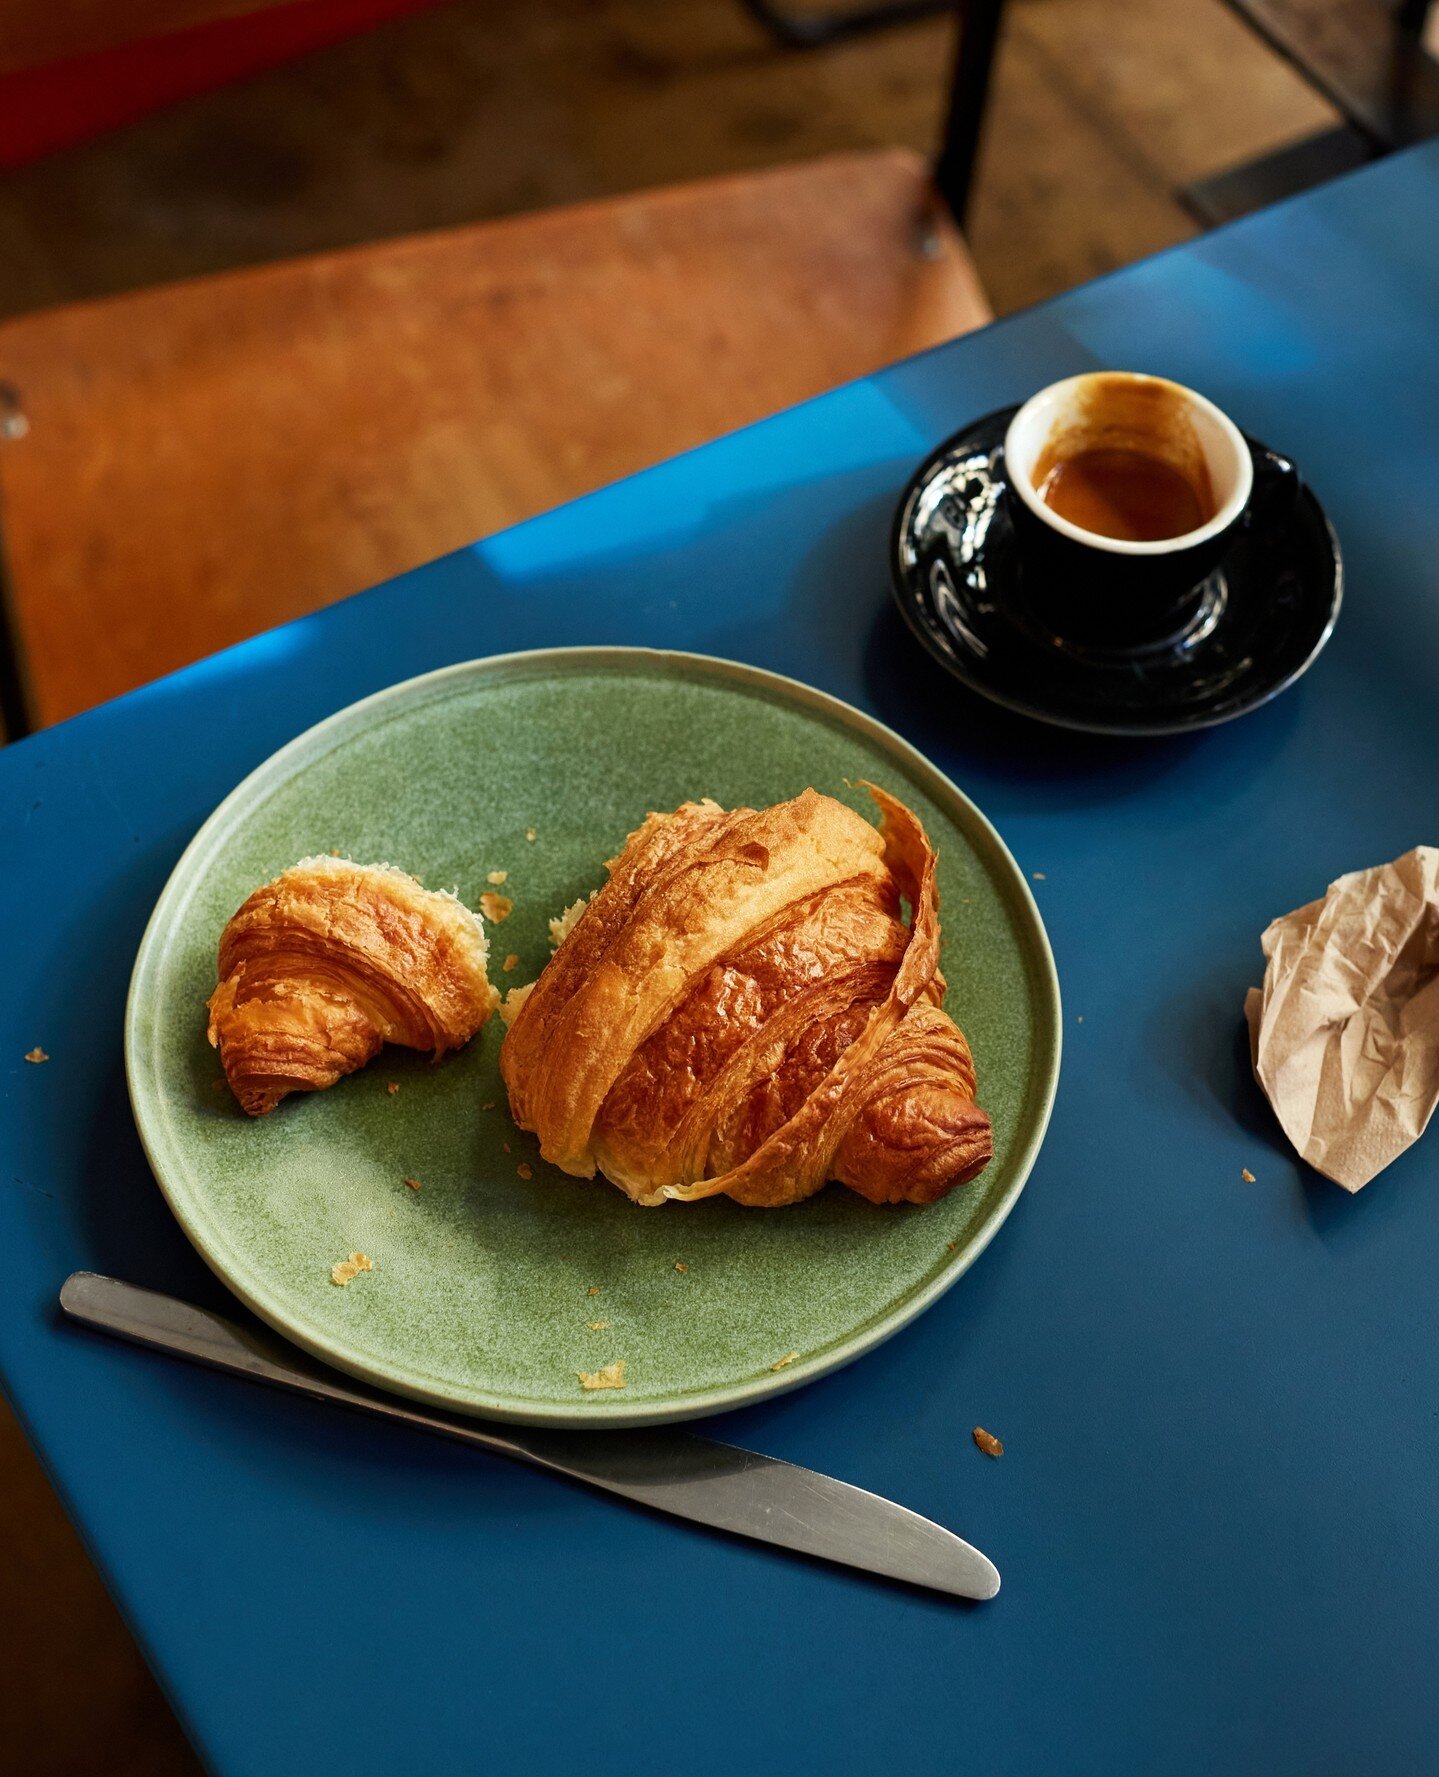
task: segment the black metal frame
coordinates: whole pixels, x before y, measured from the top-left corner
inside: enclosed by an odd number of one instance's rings
[[[951,11],[954,0],[882,0],[876,4],[830,11],[793,13],[769,0],[740,0],[746,10],[783,45],[792,48],[815,48],[868,32],[889,28]]]
[[[956,17],[957,37],[944,128],[935,161],[934,174],[936,189],[959,225],[963,225],[972,188],[995,57],[1001,31],[1004,0],[880,0],[877,4],[808,13],[794,13],[772,0],[740,0],[746,10],[784,46],[799,50],[816,49],[862,33],[885,29],[946,13]]]
[[[0,715],[4,728],[0,743],[21,739],[35,728],[34,714],[24,673],[17,625],[14,617],[12,589],[4,558],[3,538],[0,538]]]

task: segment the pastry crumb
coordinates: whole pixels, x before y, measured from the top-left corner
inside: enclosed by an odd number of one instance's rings
[[[529,1180],[533,1178],[533,1172],[531,1167],[526,1163],[520,1163],[517,1168],[517,1173],[520,1178],[525,1180]]]
[[[398,1094],[400,1087],[399,1082],[391,1080],[386,1082],[386,1090],[387,1094],[392,1096]]]
[[[611,1323],[605,1320],[600,1320],[587,1323],[589,1330],[594,1331],[609,1330]]]
[[[497,886],[501,885],[507,880],[508,872],[504,870],[492,870],[487,873],[487,881],[492,885]]]
[[[422,1183],[413,1177],[405,1177],[403,1183],[412,1191],[417,1192],[422,1189]]]
[[[1077,1015],[1076,1022],[1084,1022],[1084,1015]]]
[[[578,923],[589,903],[591,896],[582,896],[566,907],[560,916],[553,918],[548,922],[552,951],[557,951]]]
[[[772,1371],[779,1371],[787,1367],[796,1360],[799,1355],[797,1351],[791,1351],[770,1366]]]
[[[954,1241],[946,1243],[946,1250],[952,1252],[957,1250],[958,1243]]]
[[[1046,874],[1041,871],[1033,871],[1032,876],[1033,880],[1039,881],[1043,881],[1047,880]]]
[[[676,1261],[673,1268],[678,1272],[683,1273],[687,1273],[689,1269],[688,1265],[681,1261]]]
[[[225,1089],[228,1083],[223,1077],[210,1081],[210,1089],[213,1091],[220,1091]]]
[[[512,972],[517,966],[520,960],[518,954],[510,953],[504,960],[502,966],[504,973]]]
[[[481,1106],[481,1111],[488,1111],[494,1109],[494,1101],[486,1101]]]
[[[534,827],[527,828],[525,836],[527,841],[534,842],[537,837],[537,832]]]
[[[338,858],[342,855],[338,848],[331,848],[329,854],[331,857]]]
[[[46,1063],[49,1059],[48,1053],[38,1046],[25,1053],[24,1060],[28,1063],[37,1064]]]
[[[508,1154],[511,1152],[510,1144],[507,1141],[502,1143],[503,1151]]]
[[[361,1252],[354,1252],[348,1258],[337,1262],[332,1266],[330,1276],[333,1284],[340,1287],[346,1287],[359,1273],[374,1270],[373,1260]]]
[[[1247,1183],[1252,1183],[1256,1182],[1256,1176],[1247,1168],[1243,1168],[1241,1172],[1242,1180]]]
[[[625,1375],[625,1360],[618,1360],[594,1372],[590,1373],[578,1371],[576,1373],[583,1388],[588,1391],[611,1389],[622,1389],[626,1386]]]
[[[1003,1455],[1004,1447],[1001,1441],[991,1433],[980,1427],[974,1427],[972,1434],[973,1440],[978,1449],[989,1457],[997,1459]]]
[[[597,1296],[600,1292],[599,1286],[589,1286],[587,1293],[590,1297]]]
[[[496,925],[510,916],[514,903],[510,898],[487,890],[479,896],[480,909],[485,919]]]

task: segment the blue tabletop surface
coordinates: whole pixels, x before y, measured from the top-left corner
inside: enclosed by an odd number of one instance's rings
[[[770,1771],[1390,1775],[1439,1770],[1439,1690],[1432,1673],[1439,1586],[1439,1136],[1418,1145],[1355,1199],[1311,1173],[1287,1150],[1247,1070],[1240,1003],[1261,972],[1260,930],[1342,873],[1439,838],[1439,148],[1420,149],[747,430],[223,655],[0,754],[0,1370],[8,1393],[198,1748],[222,1774],[578,1771],[602,1777]],[[468,656],[554,643],[652,643],[731,656],[799,677],[877,713],[932,756],[989,813],[1036,884],[1065,987],[1066,1057],[1054,1121],[1031,1183],[993,1248],[932,1312],[853,1368],[764,1407],[711,1422],[716,1433],[859,1482],[950,1524],[995,1557],[1005,1588],[990,1606],[962,1607],[691,1530],[481,1455],[199,1372],[58,1324],[55,1292],[70,1269],[95,1267],[220,1305],[223,1293],[169,1218],[132,1131],[121,1068],[122,998],[145,916],[187,838],[234,782],[300,729],[383,684]],[[888,613],[884,542],[895,498],[914,462],[963,421],[1076,369],[1112,365],[1162,371],[1208,391],[1247,429],[1298,458],[1332,515],[1347,555],[1347,602],[1331,647],[1294,691],[1240,722],[1192,738],[1107,744],[1025,724],[951,687]],[[976,1423],[1004,1438],[998,1463],[972,1448]]]

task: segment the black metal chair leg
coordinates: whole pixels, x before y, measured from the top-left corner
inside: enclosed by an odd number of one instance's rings
[[[965,222],[983,130],[995,56],[1001,34],[1004,0],[965,0],[959,9],[960,24],[946,120],[934,174],[937,191],[961,228]]]
[[[800,49],[819,47],[860,34],[898,26],[952,10],[954,0],[882,0],[879,4],[822,12],[791,12],[769,0],[741,0],[746,10],[785,47]]]
[[[21,657],[13,617],[13,608],[6,579],[2,552],[0,552],[0,721],[3,725],[0,742],[17,740],[32,732],[35,724],[21,663]]]

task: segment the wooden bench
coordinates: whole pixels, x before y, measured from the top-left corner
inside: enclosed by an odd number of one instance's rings
[[[48,724],[243,637],[344,596],[656,460],[987,321],[986,299],[957,230],[931,199],[928,168],[910,153],[881,150],[600,202],[207,278],[0,323],[0,382],[11,388],[10,437],[0,437],[0,512],[14,641],[33,719]]]

